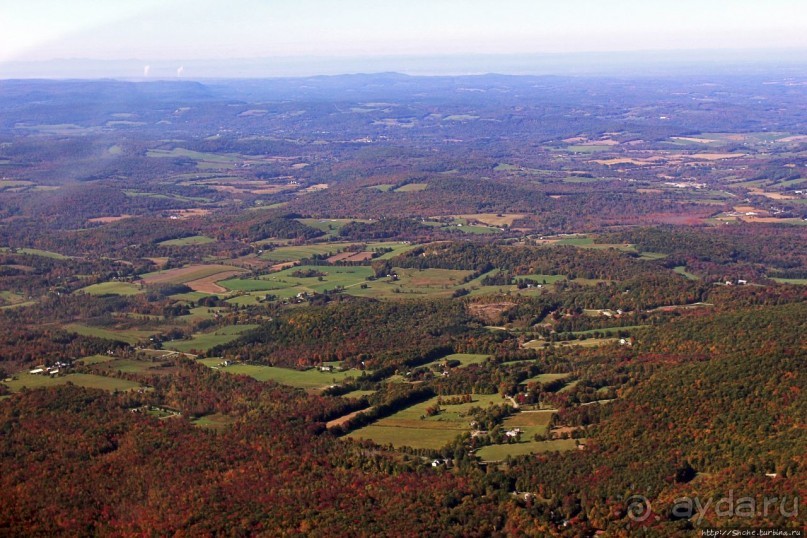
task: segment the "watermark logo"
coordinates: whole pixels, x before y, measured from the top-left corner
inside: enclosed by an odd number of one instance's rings
[[[734,490],[730,490],[728,496],[717,499],[711,498],[704,501],[698,497],[682,497],[675,500],[670,514],[677,519],[690,519],[695,518],[695,523],[700,524],[706,515],[712,512],[716,518],[747,518],[780,516],[786,518],[792,518],[798,516],[799,510],[799,497],[785,497],[770,496],[758,497],[744,496],[736,497]]]
[[[641,495],[632,495],[627,501],[627,516],[633,521],[639,523],[643,522],[649,518],[652,514],[652,506],[649,500],[645,497]]]
[[[742,496],[736,496],[734,490],[730,490],[728,495],[720,498],[710,498],[704,501],[699,497],[681,497],[675,500],[669,514],[673,519],[688,519],[699,525],[710,513],[715,518],[737,518],[776,517],[793,518],[799,515],[800,498],[795,496],[791,497],[766,496],[762,497]],[[652,503],[643,495],[633,495],[627,499],[627,517],[634,522],[641,523],[647,520],[653,514]]]

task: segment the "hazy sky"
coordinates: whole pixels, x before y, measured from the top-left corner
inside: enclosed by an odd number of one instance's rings
[[[0,0],[0,61],[24,61],[63,58],[168,60],[173,59],[209,59],[287,56],[356,56],[473,53],[516,53],[743,48],[807,48],[807,0],[449,0],[23,0]]]

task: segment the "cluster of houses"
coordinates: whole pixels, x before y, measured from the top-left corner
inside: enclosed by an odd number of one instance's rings
[[[72,364],[65,362],[61,361],[57,361],[53,366],[48,367],[43,365],[35,368],[27,372],[32,375],[45,375],[56,376],[63,370],[70,368]]]
[[[706,183],[702,183],[687,181],[682,182],[665,182],[665,185],[671,186],[677,188],[687,188],[702,189],[706,187]]]

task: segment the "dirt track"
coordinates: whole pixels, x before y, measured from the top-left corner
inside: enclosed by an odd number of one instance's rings
[[[236,270],[231,271],[227,271],[189,282],[185,284],[195,291],[206,293],[224,293],[228,291],[227,289],[215,283],[227,279],[240,274],[243,271]]]
[[[373,409],[372,405],[371,407],[353,412],[338,418],[330,421],[326,423],[326,428],[330,429],[336,426],[339,426],[345,423],[359,414],[363,413],[368,412]]]

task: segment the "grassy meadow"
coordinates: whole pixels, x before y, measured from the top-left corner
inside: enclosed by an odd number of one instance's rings
[[[347,437],[355,439],[369,439],[381,445],[391,444],[395,447],[409,446],[415,448],[437,449],[441,448],[461,434],[471,431],[470,423],[472,419],[468,414],[468,410],[473,407],[485,407],[489,405],[509,403],[498,395],[473,395],[472,402],[458,405],[444,405],[440,414],[430,417],[426,417],[426,408],[437,405],[438,396],[419,403],[350,433]]]
[[[2,382],[13,392],[17,392],[25,388],[32,389],[64,385],[70,383],[78,386],[105,390],[110,392],[119,391],[126,391],[141,388],[140,384],[131,381],[91,374],[71,373],[64,376],[59,376],[53,377],[45,375],[33,375],[25,372],[15,375],[13,380]]]
[[[199,359],[201,363],[212,368],[217,368],[224,372],[236,375],[247,375],[259,381],[272,381],[291,386],[311,390],[323,389],[341,382],[350,377],[358,377],[361,373],[355,370],[327,372],[322,372],[314,368],[302,371],[286,368],[258,365],[238,364],[225,367],[221,365],[223,359],[217,358]]]
[[[495,462],[505,460],[508,456],[513,457],[547,452],[576,450],[577,446],[577,441],[573,439],[557,439],[559,440],[539,441],[531,441],[511,444],[491,445],[483,447],[477,451],[476,455],[484,461]]]
[[[258,327],[258,325],[235,325],[219,328],[212,332],[195,334],[190,340],[176,340],[164,344],[165,349],[173,349],[182,352],[190,352],[191,350],[206,351],[218,345],[225,344],[237,339],[240,335],[252,329]]]

